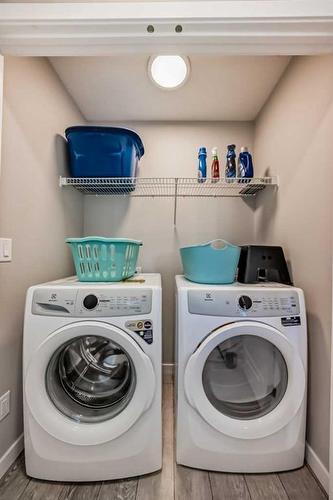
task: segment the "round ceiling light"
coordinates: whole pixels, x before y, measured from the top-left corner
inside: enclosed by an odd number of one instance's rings
[[[149,59],[148,70],[149,77],[150,77],[154,84],[161,88],[170,90],[178,88],[185,84],[189,77],[190,67],[189,58],[177,55],[157,55],[159,56],[154,56]]]

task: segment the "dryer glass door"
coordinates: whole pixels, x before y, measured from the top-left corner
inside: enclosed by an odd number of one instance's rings
[[[286,391],[288,382],[288,369],[283,356],[278,348],[267,340],[257,336],[249,335],[240,335],[223,341],[214,348],[208,356],[203,369],[202,381],[204,390],[208,399],[215,408],[223,414],[235,419],[252,419],[260,417],[272,411],[282,399]]]
[[[46,384],[48,395],[57,408],[63,413],[74,420],[78,420],[82,422],[98,422],[112,418],[122,411],[130,400],[135,389],[135,382],[136,378],[134,365],[128,353],[116,342],[100,335],[94,336],[83,336],[72,339],[58,348],[51,358],[46,371]]]
[[[273,434],[289,423],[294,417],[306,398],[306,375],[301,355],[297,348],[283,333],[269,325],[253,321],[239,321],[220,327],[209,334],[201,343],[189,358],[185,370],[184,377],[185,393],[188,401],[197,411],[205,421],[221,432],[233,437],[248,439],[256,439]]]

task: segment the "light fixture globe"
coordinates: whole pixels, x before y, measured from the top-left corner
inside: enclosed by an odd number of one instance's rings
[[[190,63],[188,57],[176,55],[159,55],[150,57],[148,64],[148,74],[152,82],[161,89],[168,90],[173,90],[179,88],[185,84],[189,77],[190,73]]]

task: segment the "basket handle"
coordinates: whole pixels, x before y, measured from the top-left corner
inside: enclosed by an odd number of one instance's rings
[[[210,247],[214,250],[225,250],[230,244],[224,240],[222,239],[218,239],[214,240],[211,240],[213,241],[209,242]]]

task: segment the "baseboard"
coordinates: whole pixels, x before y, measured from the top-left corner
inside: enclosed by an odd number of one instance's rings
[[[0,459],[0,478],[4,475],[22,451],[24,447],[24,437],[23,432],[17,439],[8,449]]]
[[[329,473],[328,471],[317,455],[308,443],[306,443],[306,450],[305,454],[306,456],[306,460],[309,466],[324,489],[328,495],[329,489]]]

